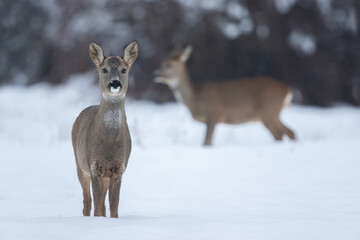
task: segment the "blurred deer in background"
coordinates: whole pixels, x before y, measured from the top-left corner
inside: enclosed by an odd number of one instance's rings
[[[105,197],[109,189],[110,217],[118,218],[118,208],[120,188],[123,174],[127,165],[131,150],[131,140],[126,120],[125,109],[125,98],[128,86],[128,74],[132,64],[138,56],[138,47],[135,41],[127,46],[122,57],[116,56],[105,57],[101,48],[95,42],[90,42],[89,49],[90,56],[97,68],[99,75],[99,82],[101,93],[101,105],[91,106],[82,111],[74,123],[72,131],[72,141],[75,157],[78,177],[83,190],[84,203],[83,216],[89,216],[91,208],[90,181],[91,182],[94,201],[94,216],[106,216],[105,203]]]
[[[161,64],[160,68],[154,72],[155,77],[154,81],[167,84],[173,92],[176,99],[187,106],[195,120],[205,123],[207,127],[204,145],[211,145],[213,135],[216,124],[220,123],[239,124],[251,121],[261,121],[272,134],[276,140],[281,140],[284,134],[290,138],[295,139],[295,133],[287,127],[280,121],[279,114],[283,107],[290,104],[292,99],[292,95],[290,87],[274,79],[267,77],[257,77],[219,82],[208,82],[200,84],[194,84],[191,80],[185,63],[191,54],[192,46],[188,46],[183,50],[174,49],[170,55]]]

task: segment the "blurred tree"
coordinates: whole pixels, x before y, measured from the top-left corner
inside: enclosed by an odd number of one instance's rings
[[[24,0],[13,1],[11,0],[2,0],[0,3],[0,17],[1,15],[0,27],[0,83],[8,83],[13,82],[22,84],[33,83],[42,80],[41,77],[43,69],[42,66],[45,65],[47,52],[49,50],[44,32],[48,19],[48,15],[41,9],[30,1]]]
[[[267,75],[275,77],[299,90],[302,96],[301,103],[327,106],[340,100],[360,106],[360,70],[356,70],[360,62],[359,23],[360,2],[353,0],[314,1],[310,0],[228,0],[206,1],[172,0],[167,1],[159,0],[148,1],[144,0],[125,1],[107,0],[102,1],[88,0],[49,0],[45,1],[27,0],[2,0],[0,4],[0,83],[9,83],[13,82],[27,84],[42,81],[60,83],[66,80],[71,74],[95,70],[87,54],[89,40],[97,41],[104,49],[107,55],[121,54],[123,46],[134,39],[138,40],[140,48],[139,58],[133,68],[134,80],[129,92],[133,97],[149,99],[161,102],[173,99],[171,92],[165,86],[153,83],[151,74],[176,44],[192,44],[194,48],[193,54],[188,63],[190,73],[194,82],[212,81],[225,81],[229,79],[259,75]]]

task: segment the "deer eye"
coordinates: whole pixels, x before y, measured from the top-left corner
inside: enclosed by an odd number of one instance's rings
[[[105,69],[102,69],[103,73],[107,73],[108,72],[107,69],[103,68]]]
[[[121,71],[121,73],[125,74],[126,73],[126,69],[124,67]]]

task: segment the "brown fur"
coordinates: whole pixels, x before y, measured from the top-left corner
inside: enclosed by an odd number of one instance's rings
[[[108,190],[109,191],[110,217],[118,217],[118,209],[119,195],[122,177],[127,165],[131,150],[131,139],[126,120],[125,109],[125,97],[128,86],[128,73],[137,56],[138,50],[136,42],[131,42],[125,50],[123,57],[104,57],[102,49],[96,44],[91,42],[89,48],[90,56],[97,68],[99,73],[99,83],[102,96],[100,105],[91,106],[82,111],[75,121],[72,131],[72,141],[75,157],[78,177],[83,190],[84,203],[83,216],[90,216],[91,204],[90,184],[91,182],[94,201],[94,216],[106,216],[105,203],[105,198]],[[121,84],[119,92],[113,94],[110,83],[114,80],[118,80]],[[105,74],[102,69],[108,69]],[[126,69],[125,73],[120,72],[124,69]]]
[[[200,84],[193,84],[190,79],[187,71],[186,62],[191,53],[191,47],[189,46],[183,51],[176,50],[171,53],[169,57],[164,60],[159,69],[154,72],[156,77],[155,81],[166,84],[170,87],[178,101],[182,102],[187,106],[195,120],[206,123],[207,129],[204,145],[211,145],[213,135],[216,124],[220,123],[239,124],[251,121],[261,121],[269,130],[276,140],[281,140],[284,134],[295,140],[295,134],[280,121],[279,116],[281,110],[285,104],[286,95],[291,94],[291,89],[284,84],[269,77],[257,77],[239,80],[231,80],[223,82],[211,82]]]

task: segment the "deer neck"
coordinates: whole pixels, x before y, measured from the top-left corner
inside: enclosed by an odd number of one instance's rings
[[[183,72],[182,70],[182,74],[180,74],[177,80],[178,81],[174,81],[175,84],[169,85],[172,90],[177,101],[181,102],[184,104],[191,110],[194,99],[194,87],[189,76],[189,74],[185,66]]]
[[[105,98],[102,96],[101,102],[99,108],[96,118],[97,122],[100,126],[100,127],[108,129],[114,132],[117,132],[126,121],[125,108],[125,98],[118,100],[115,101],[111,99]]]

